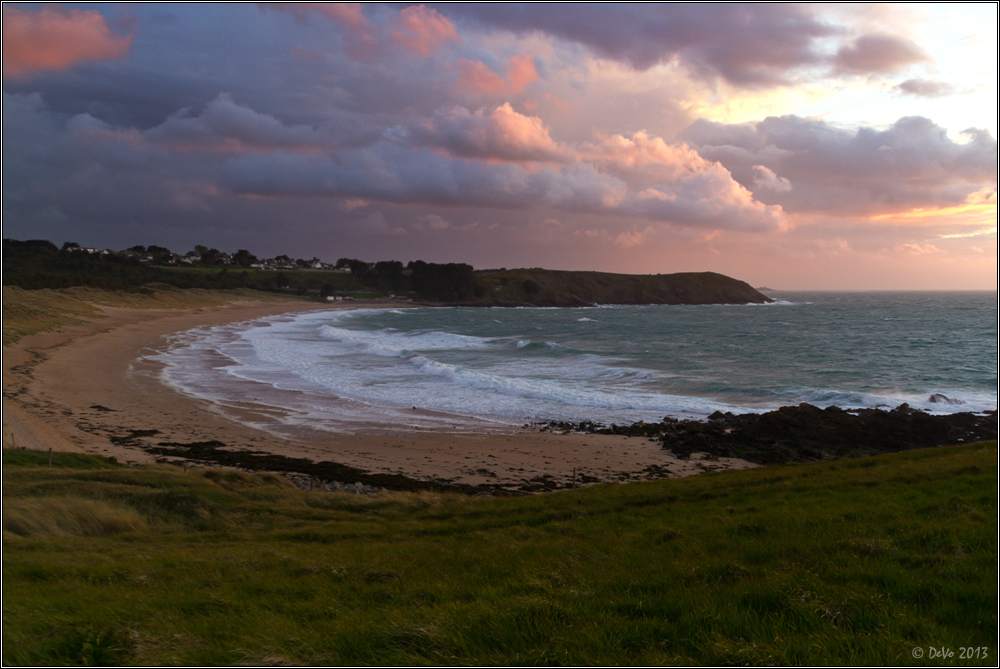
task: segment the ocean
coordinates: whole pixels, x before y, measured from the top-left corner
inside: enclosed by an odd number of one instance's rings
[[[392,308],[313,311],[173,334],[167,347],[148,356],[161,364],[160,379],[180,392],[205,400],[214,410],[263,429],[280,432],[301,429],[352,433],[374,423],[404,429],[475,429],[550,420],[621,423],[679,418],[703,418],[716,411],[761,412],[805,402],[818,406],[893,408],[902,404],[936,413],[997,409],[997,296],[995,292],[775,292],[773,305],[599,306],[588,308]]]

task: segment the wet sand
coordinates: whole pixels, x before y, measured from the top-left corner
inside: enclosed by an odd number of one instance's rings
[[[395,474],[419,481],[433,481],[516,490],[564,487],[576,481],[588,483],[684,476],[717,469],[752,467],[752,463],[728,458],[707,459],[696,453],[688,460],[679,459],[648,439],[608,435],[547,433],[534,428],[497,426],[456,417],[450,429],[420,429],[402,425],[372,422],[357,427],[353,435],[314,431],[280,435],[238,422],[213,410],[211,403],[184,395],[159,382],[154,364],[142,357],[167,346],[166,335],[192,328],[232,323],[303,310],[365,307],[364,303],[342,306],[291,302],[287,303],[246,303],[204,309],[160,310],[100,308],[107,318],[45,334],[28,336],[4,350],[3,446],[100,454],[129,463],[149,463],[165,456],[146,451],[163,442],[183,443],[217,441],[232,451],[250,451],[337,463],[375,474]],[[248,417],[258,419],[274,410],[247,404]]]

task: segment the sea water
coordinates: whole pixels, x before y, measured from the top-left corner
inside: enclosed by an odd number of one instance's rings
[[[511,425],[547,420],[612,422],[659,421],[665,417],[702,418],[715,411],[758,412],[801,403],[848,408],[909,406],[939,413],[997,409],[997,297],[995,292],[779,292],[768,305],[644,306],[598,306],[586,308],[393,308],[313,311],[179,333],[154,358],[162,364],[162,380],[180,391],[207,401],[216,410],[234,415],[251,404],[258,409],[252,422],[263,428],[306,426],[318,430],[350,431],[365,423],[417,428],[488,422]]]

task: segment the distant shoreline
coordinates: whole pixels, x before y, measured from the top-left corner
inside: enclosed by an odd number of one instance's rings
[[[706,420],[623,425],[613,429],[552,421],[545,426],[517,427],[493,424],[462,416],[452,416],[440,430],[372,421],[358,434],[335,434],[301,428],[291,439],[253,427],[257,415],[274,419],[274,409],[251,400],[236,408],[238,423],[217,413],[208,402],[165,387],[142,354],[166,346],[166,337],[177,332],[308,311],[432,306],[382,300],[322,303],[300,301],[258,302],[246,301],[225,306],[179,309],[139,309],[99,307],[105,318],[25,337],[15,345],[4,347],[4,446],[75,451],[110,456],[124,462],[180,461],[294,472],[321,479],[332,476],[395,489],[431,489],[499,493],[534,492],[587,483],[685,476],[709,470],[757,466],[733,455],[740,453],[759,464],[881,452],[876,448],[823,444],[813,437],[791,444],[773,424],[740,442],[720,435],[749,429],[750,415],[717,417]],[[970,426],[965,418],[937,417],[916,427],[926,432],[941,424],[956,435],[996,436],[996,412],[992,412],[992,427]],[[800,425],[819,425],[837,412],[784,408],[764,415],[793,416]],[[895,431],[925,419],[899,415]],[[865,427],[853,437],[861,441],[874,431]],[[778,450],[758,442],[784,442]],[[840,431],[856,428],[841,424]]]

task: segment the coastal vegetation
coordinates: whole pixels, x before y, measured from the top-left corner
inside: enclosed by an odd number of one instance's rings
[[[27,290],[58,289],[83,286],[108,290],[137,291],[155,284],[185,289],[222,290],[247,289],[325,298],[329,296],[378,297],[393,295],[424,302],[473,306],[551,306],[572,307],[599,304],[740,304],[769,302],[769,298],[742,281],[712,272],[633,275],[597,272],[526,269],[476,270],[466,263],[443,263],[383,261],[373,263],[344,257],[332,265],[281,256],[263,263],[244,250],[231,255],[200,247],[203,253],[182,257],[191,261],[189,265],[161,247],[138,247],[118,253],[90,252],[75,245],[59,247],[46,240],[3,240],[4,286],[16,286]]]
[[[361,495],[301,490],[276,473],[161,465],[130,468],[96,456],[38,452],[3,449],[5,665],[71,664],[248,665],[339,664],[357,665],[636,664],[921,665],[933,650],[949,649],[962,665],[995,665],[997,654],[996,441],[835,461],[718,472],[685,479],[605,485],[515,498],[480,498],[428,492]]]
[[[3,285],[3,345],[10,345],[27,335],[50,331],[105,317],[98,306],[135,309],[183,309],[215,307],[242,301],[269,302],[303,299],[294,296],[243,289],[221,290],[199,289],[182,289],[166,284],[147,284],[141,288],[130,290],[107,290],[88,287],[74,287],[63,289],[49,289],[27,290],[14,286]]]
[[[695,272],[649,275],[632,275],[585,271],[558,271],[535,268],[511,270],[485,270],[477,275],[487,304],[514,306],[528,303],[539,306],[575,307],[596,304],[727,304],[767,303],[769,299],[745,282],[715,272]]]

